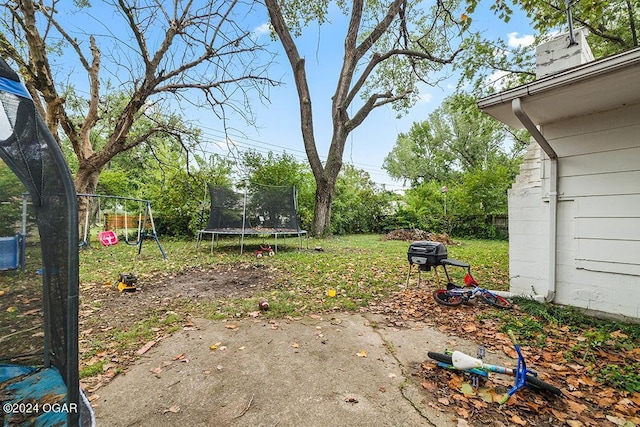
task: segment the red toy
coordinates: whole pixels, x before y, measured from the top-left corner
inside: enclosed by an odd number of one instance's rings
[[[270,245],[264,246],[260,245],[260,246],[259,250],[256,251],[256,255],[258,258],[263,256],[265,254],[269,256],[273,256],[275,254]]]

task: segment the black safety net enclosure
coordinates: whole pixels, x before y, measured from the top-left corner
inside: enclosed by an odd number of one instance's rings
[[[209,219],[205,229],[199,230],[198,239],[201,240],[206,234],[211,235],[212,243],[221,235],[237,235],[241,237],[241,253],[243,249],[245,236],[265,235],[274,236],[277,251],[278,237],[285,236],[296,236],[301,247],[301,237],[308,232],[301,229],[297,210],[297,195],[295,186],[279,186],[265,185],[252,182],[244,185],[242,191],[237,191],[228,187],[212,185],[208,185],[211,203]]]
[[[14,263],[0,270],[0,326],[0,400],[3,406],[2,425],[94,425],[93,413],[79,386],[78,357],[78,297],[79,287],[78,264],[79,260],[77,199],[73,181],[59,146],[38,113],[28,92],[5,61],[0,59],[0,179],[0,202],[9,206],[17,204],[23,209],[10,209],[1,216],[0,230],[19,243],[2,249],[22,260],[20,268]],[[21,185],[1,185],[14,180]],[[23,265],[27,250],[27,266]],[[30,218],[36,225],[29,227]],[[25,193],[16,195],[16,189]]]

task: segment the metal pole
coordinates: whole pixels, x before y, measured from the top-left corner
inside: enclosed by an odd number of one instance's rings
[[[573,32],[572,14],[571,9],[571,0],[565,0],[566,10],[566,14],[568,22],[569,30],[569,38],[570,42],[568,46],[569,47],[574,46],[578,44],[575,40]]]
[[[25,262],[26,258],[25,254],[26,248],[26,241],[27,219],[27,200],[28,194],[23,192],[22,197],[22,222],[21,226],[20,247],[20,251],[19,260],[21,268],[21,272],[25,272]]]

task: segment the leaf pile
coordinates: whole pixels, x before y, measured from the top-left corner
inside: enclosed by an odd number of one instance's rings
[[[413,241],[428,240],[442,243],[446,245],[452,245],[454,243],[447,233],[433,233],[417,229],[410,230],[408,229],[398,229],[390,232],[383,236],[383,240],[390,240]]]
[[[635,383],[638,370],[633,371],[625,368],[640,366],[638,326],[603,322],[579,317],[580,321],[571,321],[572,311],[559,321],[539,307],[535,316],[524,310],[536,312],[531,306],[532,302],[519,301],[513,311],[504,311],[479,303],[452,308],[439,305],[434,301],[431,294],[436,285],[427,286],[423,283],[420,287],[415,287],[397,292],[388,299],[370,306],[372,312],[385,315],[389,326],[405,327],[417,322],[434,327],[445,333],[474,340],[488,349],[487,363],[503,364],[494,358],[504,354],[513,360],[506,366],[516,367],[515,352],[506,330],[513,330],[518,338],[529,369],[535,370],[541,379],[560,388],[564,396],[556,397],[528,389],[521,390],[502,407],[496,402],[513,384],[513,377],[494,374],[479,388],[470,387],[471,379],[460,373],[441,369],[430,358],[424,361],[414,375],[426,392],[428,404],[444,411],[453,409],[457,413],[461,425],[555,425],[566,424],[572,426],[640,426],[640,384]],[[446,344],[441,348],[428,350],[444,353]],[[617,377],[619,382],[608,381],[608,377]]]

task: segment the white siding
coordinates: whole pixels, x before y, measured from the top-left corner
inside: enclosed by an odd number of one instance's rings
[[[526,179],[520,179],[509,192],[509,238],[510,284],[511,292],[529,295],[536,295],[546,292],[548,280],[549,243],[548,230],[549,225],[548,221],[549,215],[548,204],[543,202],[539,171],[532,174],[530,165],[524,165]],[[540,162],[538,160],[537,164],[539,169]]]
[[[546,126],[541,130],[559,155],[559,190],[558,235],[556,302],[616,314],[640,318],[640,104],[616,110],[580,117]],[[544,194],[548,194],[548,176],[544,176],[542,185]]]

